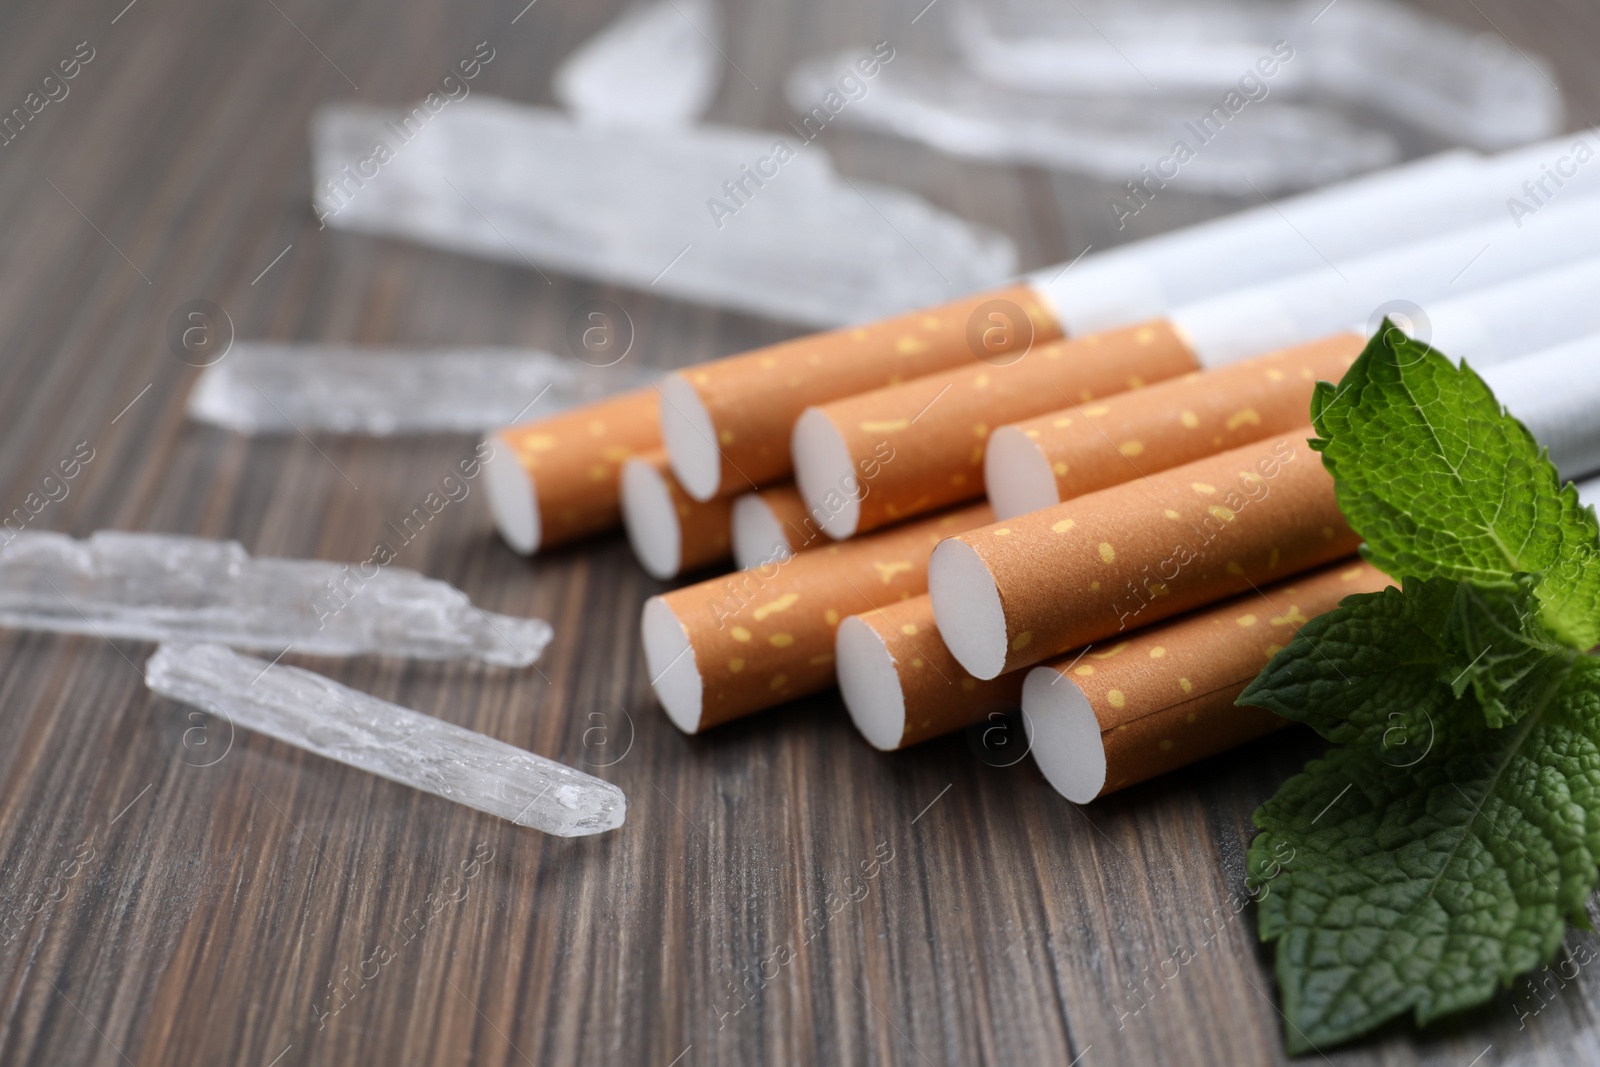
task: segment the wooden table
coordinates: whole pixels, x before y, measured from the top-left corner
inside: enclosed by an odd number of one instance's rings
[[[1306,735],[1283,735],[1082,809],[1056,797],[1029,764],[991,767],[962,736],[889,757],[866,747],[831,693],[694,739],[680,735],[653,704],[635,628],[641,601],[662,587],[638,571],[620,535],[527,562],[496,541],[479,490],[403,550],[399,564],[455,583],[487,609],[549,618],[558,636],[537,672],[371,658],[305,662],[345,683],[609,777],[631,798],[627,825],[595,840],[557,841],[207,720],[144,689],[142,643],[12,632],[0,634],[0,1013],[0,1064],[371,1064],[1118,1063],[1274,1063],[1284,1059],[1272,974],[1249,911],[1234,918],[1253,809],[1317,747]],[[0,154],[0,505],[9,511],[82,441],[94,458],[31,525],[83,535],[105,528],[236,538],[255,554],[358,560],[472,447],[471,439],[244,438],[186,422],[182,406],[195,374],[163,340],[172,310],[193,299],[216,300],[244,338],[561,346],[566,315],[583,300],[615,299],[634,317],[641,360],[670,367],[794,335],[794,328],[382,240],[318,229],[308,209],[307,117],[325,100],[400,102],[419,96],[479,40],[497,50],[476,89],[546,103],[552,65],[619,10],[621,4],[241,1],[73,0],[0,7],[0,106],[9,109],[82,40],[95,58]],[[838,129],[827,142],[846,174],[892,181],[1014,236],[1029,267],[1239,206],[1173,189],[1119,235],[1104,204],[1112,186],[1073,176],[960,162],[914,145]],[[713,118],[775,129],[789,116],[779,83],[792,62],[819,49],[934,32],[918,1],[879,5],[744,0],[732,7],[726,52],[761,88],[727,76]],[[1567,1063],[1596,1058],[1597,978],[1587,972],[1521,1024],[1509,1000],[1419,1037],[1402,1026],[1328,1058],[1339,1063]],[[1579,126],[1596,120],[1599,12],[1580,1],[1439,0],[1440,13],[1552,57]],[[1183,947],[1195,958],[1141,1001],[1131,991]]]

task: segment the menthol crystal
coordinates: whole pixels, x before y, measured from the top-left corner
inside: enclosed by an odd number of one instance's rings
[[[486,613],[451,585],[405,569],[367,561],[348,565],[325,561],[251,557],[239,543],[175,535],[101,531],[82,541],[59,533],[0,531],[0,580],[0,626],[155,641],[209,641],[246,649],[319,655],[379,654],[427,659],[473,658],[501,666],[522,667],[535,662],[551,638],[552,630],[543,620]]]
[[[721,12],[714,0],[663,0],[631,8],[564,59],[552,77],[552,92],[579,121],[620,126],[664,126],[693,124],[703,113],[716,93],[726,62],[721,52]]]
[[[626,811],[625,795],[615,785],[487,736],[349,688],[316,673],[245,656],[217,644],[162,644],[146,664],[146,683],[153,691],[219,715],[235,726],[254,731],[358,769],[557,836],[574,837],[600,833],[622,825]]]
[[[1008,237],[937,208],[903,189],[838,174],[822,144],[803,129],[775,132],[708,125],[623,127],[581,121],[563,112],[474,95],[436,113],[336,103],[318,110],[312,125],[314,211],[325,225],[407,239],[544,272],[556,272],[823,327],[870,320],[934,304],[1003,281],[1015,271],[1016,251]],[[529,292],[545,292],[547,279],[534,274]]]
[[[478,433],[518,421],[542,418],[616,392],[646,386],[655,374],[633,364],[601,367],[539,351],[509,348],[404,349],[307,343],[236,342],[222,360],[206,368],[191,391],[187,409],[189,417],[251,435],[327,432],[378,436],[435,433]]]

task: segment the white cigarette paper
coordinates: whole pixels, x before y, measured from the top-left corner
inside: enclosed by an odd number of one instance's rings
[[[1535,431],[1538,442],[1549,450],[1550,457],[1563,478],[1569,479],[1600,472],[1600,374],[1600,335],[1592,335],[1507,363],[1486,368],[1481,375],[1507,410]]]

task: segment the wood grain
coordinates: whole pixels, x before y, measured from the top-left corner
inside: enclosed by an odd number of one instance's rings
[[[0,1064],[303,1064],[1276,1063],[1285,1060],[1271,972],[1248,910],[1235,918],[1251,810],[1317,747],[1300,733],[1276,737],[1080,810],[1056,798],[1029,765],[989,767],[960,736],[887,757],[861,742],[832,694],[694,738],[679,736],[652,701],[635,630],[640,603],[660,587],[635,568],[619,535],[527,563],[497,543],[477,492],[403,550],[399,563],[456,583],[487,609],[549,617],[559,636],[537,672],[371,658],[303,663],[364,690],[600,773],[629,793],[627,826],[598,840],[556,841],[243,733],[147,694],[139,675],[147,644],[0,632],[0,915]],[[248,440],[185,422],[181,408],[195,373],[167,352],[163,329],[174,307],[199,297],[222,304],[242,337],[412,344],[507,343],[559,348],[569,310],[599,296],[629,309],[642,361],[670,367],[794,335],[794,328],[371,238],[318,230],[308,208],[307,117],[320,101],[412,99],[482,39],[497,49],[476,90],[541,103],[557,59],[621,10],[621,0],[470,3],[141,0],[36,2],[0,6],[0,108],[9,108],[80,40],[97,56],[0,158],[0,508],[11,509],[80,441],[96,456],[36,526],[83,535],[104,527],[236,538],[257,553],[359,560],[473,443],[457,436],[384,443],[347,438]],[[910,144],[839,129],[827,144],[848,175],[893,181],[1014,236],[1029,267],[1240,206],[1171,189],[1121,234],[1103,207],[1109,186],[1079,177],[962,162]],[[730,3],[726,53],[760,88],[729,71],[713,118],[775,129],[788,115],[780,80],[793,61],[827,47],[935,32],[914,3]],[[1568,1063],[1596,1059],[1597,980],[1586,972],[1521,1022],[1511,1000],[1419,1036],[1400,1026],[1328,1058],[1348,1064]],[[1600,12],[1577,1],[1435,0],[1433,10],[1552,57],[1578,127],[1598,118]],[[1183,946],[1195,959],[1140,1000],[1131,991]]]

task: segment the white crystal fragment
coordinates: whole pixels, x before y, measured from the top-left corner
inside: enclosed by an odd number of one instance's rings
[[[473,658],[500,666],[523,667],[536,661],[553,635],[546,621],[485,613],[450,584],[371,560],[349,565],[325,561],[251,557],[238,542],[159,534],[100,531],[81,541],[60,533],[22,531],[0,546],[0,626],[151,641],[210,641],[246,649],[319,655],[377,654],[428,659]],[[407,515],[400,530],[419,520]]]
[[[1285,5],[1219,0],[1196,4],[1157,0],[1084,0],[1064,6],[1053,0],[959,0],[949,5],[950,40],[968,69],[990,83],[1025,92],[1062,94],[1094,106],[1135,97],[1160,97],[1214,103],[1252,74],[1251,92],[1314,103],[1356,104],[1402,120],[1439,138],[1484,149],[1498,149],[1552,136],[1563,127],[1564,105],[1546,60],[1517,49],[1484,24],[1475,30],[1388,0],[1311,0]],[[1293,52],[1285,62],[1271,62],[1285,44]],[[1264,77],[1257,63],[1265,56],[1272,74]]]
[[[191,418],[251,435],[323,432],[372,435],[483,432],[522,419],[540,418],[620,391],[645,386],[654,375],[643,369],[619,366],[600,367],[538,351],[509,348],[471,348],[420,350],[335,345],[235,342],[224,359],[204,369],[191,392],[187,411]]]
[[[558,836],[573,837],[600,833],[622,825],[626,812],[625,794],[611,783],[479,733],[360,692],[312,672],[241,655],[217,644],[162,644],[146,664],[146,683],[152,691],[219,715],[230,723],[415,789]]]
[[[1314,85],[1331,95],[1385,112],[1453,142],[1494,150],[1553,136],[1564,128],[1564,101],[1547,61],[1518,49],[1485,24],[1476,32],[1388,0],[1340,0],[1317,20],[1311,55]],[[1312,0],[1300,9],[1303,16],[1312,15],[1324,0]]]
[[[721,54],[721,12],[714,0],[661,0],[635,6],[568,56],[556,70],[551,84],[556,98],[581,121],[620,126],[690,125],[702,115],[718,89],[725,61]]]
[[[1087,0],[1067,6],[1055,0],[956,0],[949,7],[950,40],[969,69],[991,83],[1023,91],[1088,97],[1221,95],[1280,38],[1285,27],[1281,9],[1227,2],[1185,3],[1120,0],[1112,4]],[[1310,73],[1306,65],[1291,62],[1278,68],[1269,84],[1277,93],[1302,86]]]
[[[884,65],[863,96],[844,107],[835,120],[917,140],[954,155],[1085,172],[1110,181],[1143,180],[1141,169],[1173,155],[1175,142],[1183,141],[1193,153],[1169,179],[1193,191],[1252,194],[1316,186],[1395,162],[1400,153],[1394,139],[1381,131],[1361,129],[1329,109],[1264,100],[1210,126],[1200,126],[1215,102],[1200,96],[1179,98],[1126,96],[1090,99],[1020,91],[995,84],[955,66],[906,55]],[[792,71],[786,83],[786,99],[801,112],[810,112],[860,54],[845,52],[808,60]]]
[[[326,106],[313,121],[313,183],[316,212],[328,225],[389,235],[536,269],[547,269],[820,327],[867,321],[942,302],[1012,276],[1017,256],[1008,237],[938,210],[904,190],[838,176],[823,149],[793,131],[774,133],[710,126],[675,129],[618,129],[578,123],[560,112],[476,96],[444,108],[419,129],[400,122],[405,113],[350,105]],[[377,144],[386,163],[372,163]]]

